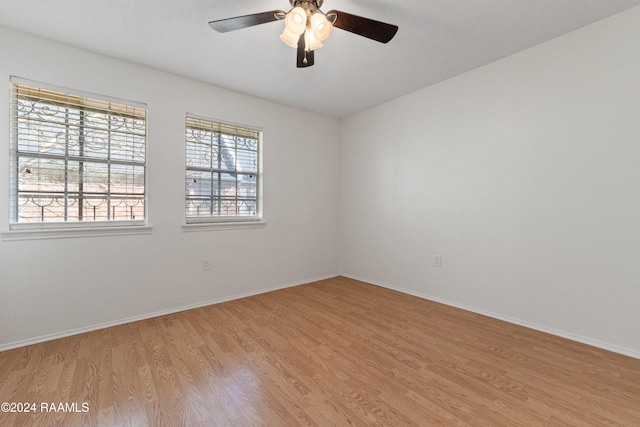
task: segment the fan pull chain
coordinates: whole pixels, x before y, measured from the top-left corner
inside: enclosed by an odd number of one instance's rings
[[[308,63],[307,58],[307,54],[309,50],[310,44],[310,30],[307,28],[304,33],[305,46],[304,53],[303,64],[307,64]]]

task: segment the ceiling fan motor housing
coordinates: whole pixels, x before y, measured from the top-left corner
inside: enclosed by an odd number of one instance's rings
[[[325,0],[289,0],[292,7],[296,7],[302,3],[309,3],[313,4],[318,10],[322,5],[324,1]]]
[[[289,0],[292,6],[292,10],[297,7],[303,8],[307,16],[307,20],[309,20],[313,14],[319,12],[324,14],[320,9],[321,4],[323,3],[323,0]]]

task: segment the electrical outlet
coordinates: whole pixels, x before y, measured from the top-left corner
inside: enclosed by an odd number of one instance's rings
[[[210,259],[208,258],[202,258],[201,261],[201,267],[202,271],[206,271],[210,270]]]
[[[438,255],[434,255],[434,267],[441,267],[441,255],[437,254]]]

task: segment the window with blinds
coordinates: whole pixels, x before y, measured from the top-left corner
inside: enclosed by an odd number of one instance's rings
[[[12,78],[11,102],[12,106],[11,121],[12,144],[11,215],[11,224],[52,223],[56,224],[89,222],[94,225],[136,225],[145,222],[146,121],[146,105],[116,100],[98,99],[40,87],[35,83]]]
[[[256,221],[261,219],[260,181],[261,131],[255,129],[233,125],[187,115],[186,122],[186,212],[187,223],[230,221]]]

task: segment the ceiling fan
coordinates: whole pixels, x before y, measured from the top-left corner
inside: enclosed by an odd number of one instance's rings
[[[325,13],[320,10],[324,0],[289,0],[291,8],[288,12],[277,10],[211,21],[208,24],[215,30],[222,33],[284,19],[285,23],[285,29],[279,38],[287,45],[297,49],[297,67],[302,68],[314,65],[314,51],[322,47],[322,42],[330,36],[334,27],[383,43],[389,42],[396,34],[398,27],[390,24],[335,10]]]

